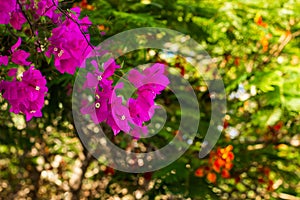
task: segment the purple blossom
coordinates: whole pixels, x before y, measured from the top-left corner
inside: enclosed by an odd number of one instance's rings
[[[163,64],[157,63],[146,69],[141,73],[138,71],[134,69],[129,72],[128,78],[131,83],[137,88],[138,88],[142,87],[146,85],[148,89],[151,88],[157,95],[162,90],[169,84],[169,80],[168,79],[164,74],[165,69],[165,65]]]
[[[89,42],[89,34],[82,35],[81,29],[86,30],[91,24],[87,17],[81,20],[78,19],[80,10],[76,8],[72,8],[71,10],[77,12],[77,14],[70,13],[70,16],[80,24],[83,22],[85,23],[79,28],[77,24],[71,19],[67,18],[57,27],[52,30],[52,35],[49,39],[50,43],[48,50],[45,54],[49,57],[54,54],[54,64],[59,72],[64,73],[75,74],[76,68],[81,66],[81,64],[87,56],[91,51],[92,49],[86,40],[86,38]]]
[[[60,22],[59,21],[61,17],[61,13],[56,13],[58,2],[58,0],[53,0],[55,1],[49,0],[40,0],[35,7],[36,7],[36,11],[35,11],[38,16],[45,16],[49,17],[54,23]]]
[[[134,86],[138,88],[137,92],[138,96],[137,99],[130,98],[128,102],[130,114],[133,120],[137,125],[141,127],[145,121],[149,121],[152,117],[156,108],[154,100],[157,94],[160,94],[161,91],[166,88],[169,83],[168,77],[164,75],[165,68],[163,64],[158,63],[146,69],[141,73],[134,69],[129,72],[128,79]]]
[[[31,62],[28,62],[27,59],[30,55],[31,54],[23,50],[17,50],[17,49],[21,44],[22,41],[20,37],[19,37],[17,42],[11,47],[12,54],[11,57],[11,61],[15,63],[15,64],[28,66],[29,64],[30,66]]]
[[[22,29],[22,25],[26,22],[26,19],[21,11],[13,11],[11,14],[10,23],[13,28],[17,30],[21,30]]]
[[[86,76],[86,80],[83,88],[89,88],[93,90],[96,89],[95,101],[90,104],[85,103],[85,106],[81,110],[81,114],[89,114],[91,118],[95,123],[106,122],[112,129],[115,136],[121,131],[129,133],[135,138],[139,138],[141,134],[148,134],[148,129],[143,123],[149,121],[153,116],[157,107],[155,104],[156,95],[166,88],[169,83],[169,79],[164,74],[164,65],[160,64],[156,64],[141,72],[134,69],[129,72],[129,80],[137,89],[138,98],[130,98],[124,106],[122,97],[116,95],[115,91],[123,88],[123,82],[119,83],[115,86],[111,86],[113,82],[110,78],[120,66],[116,64],[112,58],[103,64],[103,72],[99,70],[99,65],[94,59],[91,63],[95,69],[93,72],[88,72]]]
[[[84,105],[80,110],[82,114],[89,114],[94,123],[100,123],[107,120],[108,115],[109,111],[109,107],[108,105],[109,99],[112,93],[112,87],[110,86],[106,86],[108,87],[104,87],[103,91],[96,90],[95,95],[95,102],[89,105],[89,104]]]
[[[7,66],[8,64],[8,56],[1,56],[0,54],[0,65],[4,65]]]
[[[104,70],[103,72],[99,71],[99,66],[97,62],[95,60],[91,61],[91,63],[94,67],[96,69],[92,72],[94,73],[89,72],[87,73],[85,87],[87,87],[91,88],[95,87],[99,84],[100,87],[102,87],[113,84],[112,83],[112,81],[108,79],[114,74],[114,73],[116,69],[120,68],[120,66],[116,64],[114,60],[113,59],[109,59],[109,60],[105,62],[103,66]]]
[[[7,76],[14,77],[15,77],[17,73],[17,68],[13,68],[9,69],[9,70],[7,74],[9,75]]]
[[[33,66],[26,71],[22,74],[22,77],[19,81],[16,76],[17,69],[11,69],[8,74],[15,77],[12,81],[2,81],[0,84],[0,91],[4,90],[3,98],[7,100],[11,106],[10,111],[16,114],[22,113],[26,115],[26,121],[32,120],[32,117],[41,117],[42,115],[41,110],[44,104],[44,100],[45,94],[48,90],[46,86],[46,79],[42,75],[40,71],[33,68]]]
[[[138,126],[134,126],[132,130],[130,132],[130,136],[131,134],[134,138],[138,139],[142,136],[140,135],[147,135],[148,133],[148,131],[147,126],[140,126],[142,127]]]
[[[125,132],[125,133],[129,133],[130,129],[129,123],[133,123],[132,122],[130,114],[128,107],[122,104],[122,98],[118,96],[117,97],[114,90],[109,101],[110,103],[111,113],[108,118],[107,123],[109,125],[110,125],[115,135],[117,135],[121,130]],[[122,84],[117,84],[114,89],[120,89],[122,88]]]
[[[130,110],[130,115],[134,123],[139,126],[142,126],[143,122],[150,120],[150,117],[149,112],[151,105],[147,105],[141,98],[136,99],[130,98],[128,102],[129,112]]]
[[[16,0],[1,0],[0,3],[0,24],[8,24],[10,20],[10,14],[16,7]]]
[[[11,61],[15,63],[16,64],[23,65],[27,66],[31,64],[31,62],[26,61],[27,59],[30,55],[31,54],[23,50],[18,50],[14,52],[13,53],[11,56]]]

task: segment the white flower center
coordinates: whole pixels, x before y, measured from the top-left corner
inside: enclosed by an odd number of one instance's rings
[[[36,85],[35,90],[39,91],[41,89],[39,88],[41,87],[37,86]]]
[[[121,120],[125,120],[126,119],[125,115],[122,115],[121,118]]]
[[[98,101],[95,105],[96,108],[100,108],[101,105]]]
[[[102,80],[102,76],[100,75],[97,77],[98,81],[101,81]]]
[[[61,57],[64,52],[63,50],[60,50],[59,54],[58,52],[58,57]]]

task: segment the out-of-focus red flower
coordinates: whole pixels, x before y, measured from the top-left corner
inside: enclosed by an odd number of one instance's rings
[[[89,2],[86,0],[82,0],[82,1],[78,3],[74,3],[73,7],[77,7],[78,6],[82,9],[90,10],[94,10],[95,8],[95,7],[87,3]]]
[[[276,132],[280,130],[282,127],[283,126],[283,122],[281,121],[279,121],[279,122],[272,126],[268,126],[269,130],[273,131],[277,131]]]
[[[267,188],[268,191],[273,191],[273,186],[274,182],[271,180],[269,180]]]
[[[107,175],[114,175],[115,174],[115,170],[114,169],[110,167],[106,167],[105,171],[103,172]]]
[[[240,176],[236,176],[238,177],[234,177],[236,178],[234,179],[236,184],[240,182],[241,179]]]
[[[225,164],[225,161],[223,159],[219,158],[215,160],[213,164],[213,168],[216,172],[220,173],[221,166],[222,168]]]
[[[237,56],[234,60],[234,64],[235,66],[239,66],[240,62],[240,58],[238,57]]]
[[[206,177],[209,182],[214,183],[215,183],[217,178],[217,174],[216,173],[220,174],[222,178],[230,178],[230,174],[229,170],[232,169],[233,165],[232,160],[233,162],[234,156],[234,155],[232,151],[233,150],[233,146],[231,145],[226,146],[228,147],[222,148],[218,147],[216,151],[211,151],[210,154],[208,162],[208,166],[198,168],[195,172],[195,176],[199,177],[203,177],[206,173]]]
[[[225,163],[225,169],[226,169],[230,170],[233,166],[233,163]]]
[[[216,182],[216,178],[217,178],[216,174],[212,172],[210,172],[207,174],[207,178],[209,182],[214,183]]]
[[[221,173],[221,176],[224,178],[230,178],[230,174],[228,170],[224,169],[223,169]]]
[[[226,120],[224,120],[223,127],[224,129],[228,128],[229,124],[230,123]]]
[[[144,175],[144,177],[146,181],[150,181],[152,178],[152,172],[146,172]]]
[[[264,183],[265,182],[263,178],[261,177],[259,177],[258,180],[259,183]]]
[[[204,175],[204,169],[201,167],[199,168],[195,171],[195,176],[199,177],[203,177]]]
[[[265,28],[267,28],[268,24],[264,22],[263,21],[262,16],[258,15],[257,15],[254,20],[256,24]]]

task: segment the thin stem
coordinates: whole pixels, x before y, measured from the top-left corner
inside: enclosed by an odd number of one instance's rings
[[[30,27],[31,33],[32,31],[32,35],[31,38],[34,34],[34,29],[32,23],[31,24],[30,20],[23,9],[22,10],[22,5],[19,0],[17,0],[17,2],[20,7],[21,11],[24,16]]]

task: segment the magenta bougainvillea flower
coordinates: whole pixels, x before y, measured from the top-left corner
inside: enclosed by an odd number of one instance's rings
[[[155,104],[154,100],[157,94],[160,94],[161,91],[164,90],[169,83],[168,77],[164,75],[165,67],[163,64],[158,63],[146,69],[141,73],[134,69],[129,72],[128,80],[138,89],[137,92],[138,96],[136,99],[130,98],[129,101],[129,108],[131,116],[133,120],[138,126],[142,126],[143,123],[150,120],[154,113],[155,108]]]
[[[109,104],[111,113],[110,113],[108,117],[107,124],[110,125],[114,133],[114,135],[117,135],[121,130],[125,132],[125,133],[129,133],[129,132],[131,128],[129,124],[133,124],[131,117],[130,118],[130,113],[128,108],[127,105],[123,105],[122,101],[122,97],[117,96],[115,92],[115,90],[124,88],[123,87],[123,83],[121,82],[114,87],[114,90],[109,100]]]
[[[130,135],[137,139],[138,139],[142,136],[140,135],[147,135],[148,133],[148,128],[145,126],[134,126],[130,132]]]
[[[124,99],[120,96],[117,96],[115,92],[117,90],[123,89],[123,83],[121,82],[114,86],[112,86],[113,81],[109,79],[114,73],[116,69],[120,68],[112,58],[103,64],[103,71],[100,71],[97,62],[92,60],[91,64],[96,68],[93,72],[88,72],[86,76],[86,80],[84,84],[84,88],[91,88],[96,89],[95,101],[91,104],[87,105],[85,104],[81,111],[82,114],[89,114],[91,118],[95,123],[106,122],[112,129],[116,136],[121,131],[126,133],[130,133],[133,137],[138,138],[142,134],[147,134],[148,130],[144,123],[150,120],[153,116],[158,106],[155,105],[155,99],[158,94],[168,86],[169,80],[165,74],[164,76],[165,68],[164,64],[155,64],[141,72],[135,69],[130,70],[128,79],[137,89],[137,98],[129,98],[127,103],[123,103]]]
[[[137,88],[143,87],[147,87],[148,89],[152,88],[150,89],[157,94],[166,87],[169,83],[169,81],[166,75],[164,75],[165,69],[165,65],[163,64],[157,63],[152,66],[147,68],[141,73],[137,70],[136,69],[132,69],[129,73],[128,78],[131,83]]]
[[[95,93],[95,101],[91,104],[85,104],[81,109],[81,113],[84,114],[89,114],[94,123],[100,123],[107,120],[108,115],[109,111],[109,107],[108,105],[110,96],[111,96],[113,90],[111,86],[106,86],[101,90],[103,91],[99,91],[98,88]]]
[[[26,115],[26,121],[32,120],[32,117],[41,117],[42,115],[41,109],[44,105],[44,101],[45,93],[49,90],[46,86],[46,79],[42,75],[40,71],[35,69],[32,65],[28,70],[23,73],[20,79],[17,79],[17,69],[11,69],[7,74],[15,78],[11,81],[2,81],[0,84],[0,91],[4,91],[3,98],[7,100],[11,106],[10,111],[16,114],[22,113]]]
[[[76,8],[72,8],[71,11],[77,14],[70,13],[70,17],[71,17],[78,22],[78,24],[84,24],[79,29],[78,25],[72,19],[66,18],[65,21],[58,25],[58,27],[52,30],[52,35],[49,39],[50,43],[48,50],[45,54],[49,57],[54,54],[54,64],[58,71],[62,73],[66,73],[73,74],[75,73],[77,67],[80,67],[83,61],[91,51],[92,47],[88,44],[87,39],[89,42],[89,35],[87,34],[83,35],[81,31],[87,30],[87,29],[91,24],[87,17],[80,20],[79,17],[81,11]]]
[[[33,7],[36,7],[36,11],[35,11],[38,16],[46,16],[48,17],[55,23],[59,22],[60,16],[61,18],[61,13],[57,13],[56,10],[57,10],[58,0],[42,0],[38,1],[37,5]],[[34,2],[33,3],[34,5]]]
[[[0,65],[4,65],[7,66],[8,64],[8,60],[9,62],[8,56],[1,56],[0,54]]]
[[[13,28],[17,30],[21,30],[22,29],[22,25],[26,22],[26,19],[21,11],[17,10],[15,12],[14,10],[11,14],[10,23]]]
[[[21,30],[22,29],[22,25],[26,22],[26,19],[23,14],[19,5],[16,0],[7,0],[3,1],[0,1],[0,24],[11,24],[12,27],[17,30]]]
[[[30,56],[30,53],[27,52],[23,50],[17,50],[13,52],[11,56],[11,61],[16,64],[23,65],[27,66],[31,64],[31,62],[27,61],[26,61],[29,56]]]
[[[129,110],[130,110],[130,114],[132,118],[136,125],[141,126],[142,126],[143,123],[150,120],[150,114],[149,112],[152,105],[149,105],[148,102],[145,101],[144,98],[139,96],[137,99],[130,98],[128,102]],[[153,100],[153,104],[154,106],[154,102]]]
[[[10,13],[14,10],[16,9],[16,0],[1,0],[0,3],[0,24],[9,24],[10,20]]]
[[[18,40],[11,48],[12,55],[11,56],[11,61],[16,64],[21,65],[29,66],[32,63],[28,61],[27,60],[27,59],[30,55],[31,54],[23,50],[18,50],[19,46],[20,46],[22,41],[20,37],[19,36]]]
[[[103,68],[104,71],[103,72],[99,71],[99,66],[97,62],[95,60],[91,61],[91,63],[94,67],[95,69],[92,73],[90,72],[87,73],[85,85],[84,87],[90,87],[88,88],[96,87],[99,83],[99,86],[103,87],[112,84],[112,80],[109,80],[109,79],[114,73],[116,69],[120,68],[120,66],[116,64],[114,60],[112,59],[110,59],[104,63]]]

